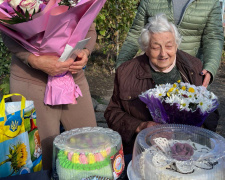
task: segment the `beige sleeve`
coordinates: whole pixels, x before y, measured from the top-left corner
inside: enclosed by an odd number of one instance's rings
[[[91,38],[85,47],[85,48],[89,50],[90,53],[90,55],[93,50],[94,49],[97,37],[97,34],[95,29],[95,25],[93,22],[92,25],[91,25],[87,34],[86,37],[87,38],[91,37]]]
[[[28,65],[28,60],[27,62],[28,57],[31,53],[24,48],[17,42],[13,39],[2,32],[1,33],[2,39],[4,43],[11,53],[15,54],[22,62]]]

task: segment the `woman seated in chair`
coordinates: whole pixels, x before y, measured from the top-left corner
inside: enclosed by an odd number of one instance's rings
[[[136,136],[139,132],[145,128],[156,125],[158,124],[153,121],[147,106],[137,97],[143,92],[160,84],[171,83],[177,82],[179,80],[198,86],[202,86],[203,78],[200,74],[203,68],[202,62],[198,59],[178,49],[179,45],[181,41],[181,37],[175,25],[169,22],[168,21],[165,15],[161,14],[149,19],[149,22],[143,30],[139,38],[139,43],[142,49],[146,53],[124,63],[117,69],[115,78],[113,95],[112,96],[109,104],[105,112],[105,117],[110,128],[118,132],[122,137],[125,155],[128,154],[132,154],[133,147]],[[204,122],[204,126],[209,129],[215,131],[219,118],[218,111],[214,111]]]

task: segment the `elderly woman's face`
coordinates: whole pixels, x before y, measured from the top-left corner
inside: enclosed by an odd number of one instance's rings
[[[172,65],[176,57],[177,45],[175,41],[175,38],[173,33],[169,32],[164,32],[162,33],[151,33],[150,35],[151,37],[150,38],[149,47],[146,53],[148,56],[151,62],[159,71],[163,71],[165,70]]]

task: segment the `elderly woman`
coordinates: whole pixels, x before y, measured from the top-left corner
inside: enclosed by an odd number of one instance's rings
[[[134,141],[137,134],[138,133],[145,128],[156,125],[158,123],[153,122],[149,111],[146,106],[138,97],[142,92],[154,87],[158,84],[173,83],[179,80],[193,84],[197,86],[202,85],[203,79],[201,75],[202,68],[202,64],[200,60],[182,51],[178,50],[178,47],[181,41],[181,38],[176,27],[166,19],[165,15],[161,14],[149,19],[149,23],[143,29],[139,39],[139,43],[141,47],[146,53],[124,63],[117,69],[114,85],[114,91],[109,104],[105,112],[105,117],[109,127],[118,132],[119,132],[122,137],[125,154],[130,154],[132,153]],[[207,127],[210,123],[211,129],[215,131],[219,114],[212,113],[216,116],[210,117],[213,121],[205,120],[210,122],[205,124]]]

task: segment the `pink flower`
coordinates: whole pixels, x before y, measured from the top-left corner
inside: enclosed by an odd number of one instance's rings
[[[171,154],[173,158],[179,161],[184,161],[189,160],[194,153],[193,148],[192,146],[186,143],[175,143],[171,148]]]

